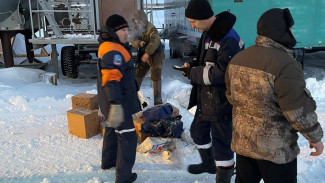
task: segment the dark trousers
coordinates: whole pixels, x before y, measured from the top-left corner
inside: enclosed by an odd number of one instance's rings
[[[136,153],[137,139],[136,134],[134,128],[133,120],[131,115],[125,115],[125,122],[123,122],[121,126],[116,129],[105,127],[105,133],[103,141],[102,158],[102,166],[107,167],[114,164],[116,165],[116,183],[123,182],[130,178],[132,172],[132,168],[135,162]]]
[[[259,183],[262,178],[265,183],[297,183],[297,159],[285,164],[277,164],[270,161],[262,160],[258,160],[239,155],[237,153],[236,158],[236,176],[235,183]]]
[[[226,161],[230,160],[234,158],[234,153],[232,152],[230,147],[232,135],[232,122],[231,120],[225,121],[208,121],[202,120],[202,118],[197,114],[196,114],[190,128],[191,137],[196,145],[206,145],[210,143],[212,141],[212,145],[214,153],[214,159],[217,161]],[[212,135],[212,139],[211,138]]]

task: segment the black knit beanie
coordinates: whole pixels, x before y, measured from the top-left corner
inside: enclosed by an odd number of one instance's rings
[[[114,15],[109,16],[106,21],[106,24],[107,28],[111,28],[115,32],[119,30],[124,28],[129,27],[127,21],[121,16],[117,14],[112,14]]]
[[[188,4],[187,8],[185,10],[185,17],[190,18],[196,20],[204,20],[209,18],[213,16],[214,14],[213,10],[212,10],[210,5],[208,1],[206,0],[191,0]]]
[[[294,21],[288,8],[282,9],[278,8],[274,8],[267,11],[262,15],[258,21],[257,26],[257,33],[258,35],[267,37],[281,44],[286,47],[291,48],[293,48],[296,44],[296,40],[293,35],[290,29],[294,24]]]

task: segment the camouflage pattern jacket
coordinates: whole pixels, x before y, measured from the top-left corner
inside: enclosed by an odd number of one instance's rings
[[[238,154],[252,158],[262,160],[267,160],[279,164],[288,163],[295,159],[300,152],[297,142],[298,137],[297,132],[299,132],[309,141],[315,143],[320,141],[323,136],[323,132],[315,112],[316,104],[306,87],[303,72],[300,64],[292,58],[292,51],[266,37],[258,36],[256,39],[256,44],[238,54],[231,60],[227,69],[226,78],[226,84],[227,88],[226,95],[229,101],[233,106],[233,131],[231,149]]]
[[[132,34],[130,40],[131,45],[136,48],[140,48],[140,42],[143,41],[147,44],[145,45],[144,46],[144,52],[148,54],[149,56],[149,65],[152,67],[158,68],[162,68],[162,62],[165,58],[164,50],[164,46],[161,44],[161,40],[156,27],[151,23],[147,20],[147,17],[143,10],[139,10],[134,13],[134,14],[132,18],[138,20],[141,25],[142,23],[143,27],[141,28],[135,27],[133,31],[132,29]]]

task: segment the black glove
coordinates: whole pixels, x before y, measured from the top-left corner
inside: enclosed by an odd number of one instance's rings
[[[181,71],[182,74],[186,77],[190,78],[190,75],[191,67],[183,67],[182,65],[182,67],[174,65],[173,68],[174,69],[180,71]]]
[[[192,67],[184,67],[183,69],[182,67],[182,72],[180,73],[184,74],[182,75],[189,78],[190,80],[190,75]]]

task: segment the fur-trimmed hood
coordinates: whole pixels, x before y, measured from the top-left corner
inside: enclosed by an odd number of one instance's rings
[[[225,35],[231,30],[234,25],[236,21],[236,16],[231,13],[227,11],[225,11],[215,15],[216,19],[207,32],[208,37],[209,37],[214,41],[218,42],[222,40]]]
[[[141,22],[144,26],[147,26],[148,22],[146,13],[142,10],[137,10],[133,15],[132,20],[136,19],[137,20]]]

